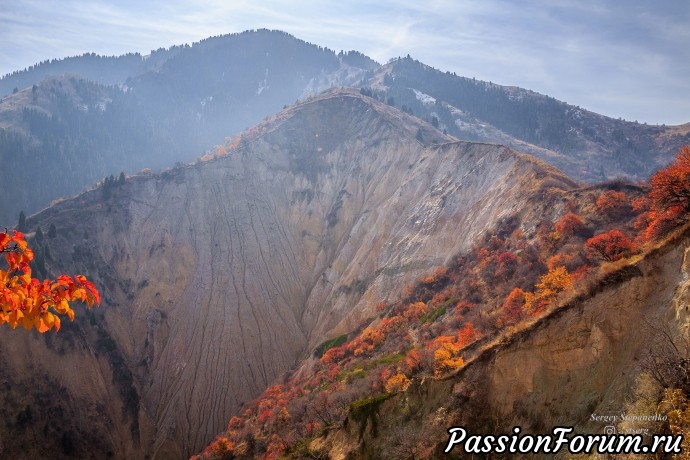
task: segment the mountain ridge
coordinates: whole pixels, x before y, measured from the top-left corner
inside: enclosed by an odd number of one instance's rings
[[[96,282],[103,296],[103,307],[79,318],[47,342],[36,336],[2,335],[0,348],[16,352],[0,354],[3,367],[15,376],[17,387],[31,384],[31,377],[22,366],[30,349],[34,371],[62,383],[68,403],[56,398],[45,410],[61,410],[76,453],[92,448],[121,457],[181,457],[201,450],[226,424],[227,418],[331,335],[351,330],[373,313],[374,304],[470,244],[496,221],[525,206],[532,193],[546,193],[551,187],[569,189],[576,184],[551,167],[500,146],[458,142],[416,118],[347,88],[305,101],[244,134],[244,139],[209,160],[108,184],[59,203],[26,220],[30,231],[55,225],[57,235],[37,248],[50,272],[80,271]],[[71,356],[84,378],[100,384],[81,386],[53,364],[60,353]],[[37,400],[53,391],[38,384],[36,391],[22,396],[40,422],[48,416]],[[33,431],[22,433],[0,425],[4,437],[18,436],[30,443]],[[102,418],[86,427],[73,424],[78,420],[93,420],[98,412]],[[113,400],[106,409],[97,409],[106,392]],[[420,131],[425,145],[415,139]]]
[[[512,147],[525,149],[530,153],[551,162],[576,179],[595,182],[624,178],[634,180],[645,179],[658,169],[666,165],[681,146],[688,141],[690,132],[681,125],[676,127],[652,126],[612,118],[583,109],[527,89],[502,86],[437,70],[409,57],[394,60],[379,69],[367,84],[378,90],[387,98],[391,97],[398,103],[430,119],[434,118],[453,135],[471,140],[488,139],[496,141],[502,138]],[[595,164],[601,170],[594,170],[589,163]]]
[[[459,139],[500,143],[540,157],[578,180],[597,182],[613,178],[644,179],[671,160],[673,152],[690,140],[690,129],[685,124],[677,127],[652,127],[610,119],[529,91],[476,81],[435,70],[409,58],[399,59],[382,66],[358,52],[338,53],[310,44],[282,32],[261,30],[210,38],[188,46],[178,46],[154,52],[141,70],[133,71],[111,87],[67,75],[31,80],[34,84],[0,100],[0,111],[4,120],[0,133],[0,153],[11,162],[0,178],[7,186],[8,199],[0,205],[0,221],[11,224],[21,210],[29,214],[61,197],[71,196],[107,176],[149,168],[159,170],[179,162],[188,162],[224,143],[226,136],[234,136],[296,100],[338,85],[375,90],[375,96],[438,126]],[[31,194],[21,186],[37,174],[43,178]],[[88,56],[96,67],[101,60]],[[69,71],[79,71],[76,63]]]

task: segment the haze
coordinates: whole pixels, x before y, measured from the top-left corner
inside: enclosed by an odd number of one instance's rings
[[[690,4],[682,1],[663,2],[639,1],[626,2],[564,1],[535,1],[526,6],[498,0],[482,1],[396,1],[362,2],[304,1],[297,8],[293,2],[274,0],[262,2],[201,0],[133,2],[67,0],[58,2],[0,0],[0,76],[44,60],[93,52],[104,55],[116,55],[136,51],[146,54],[152,49],[196,41],[209,36],[259,28],[280,29],[308,41],[337,51],[356,49],[385,64],[390,58],[409,55],[434,67],[460,75],[531,89],[608,116],[650,123],[680,124],[690,122],[690,54],[686,45],[690,40]]]

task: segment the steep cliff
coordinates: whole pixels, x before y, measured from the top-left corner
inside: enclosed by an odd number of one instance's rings
[[[44,242],[46,264],[51,271],[84,272],[95,281],[105,297],[102,308],[65,327],[56,335],[39,336],[6,331],[0,335],[0,361],[6,386],[6,421],[0,425],[7,452],[37,454],[60,451],[66,455],[127,458],[180,458],[200,450],[224,427],[229,417],[326,338],[349,330],[373,314],[374,304],[467,247],[499,219],[519,212],[534,193],[571,188],[576,184],[547,165],[498,145],[458,142],[413,117],[350,90],[336,90],[289,108],[250,131],[229,154],[204,162],[179,167],[159,175],[138,176],[54,205],[27,220],[30,228],[57,226],[57,236]],[[22,415],[30,405],[31,423]]]
[[[647,429],[643,418],[655,416],[656,402],[649,411],[636,412],[641,373],[649,370],[649,356],[661,356],[670,345],[669,337],[679,344],[687,341],[689,297],[690,231],[686,231],[634,263],[621,267],[602,277],[590,290],[533,325],[484,350],[457,374],[443,379],[416,379],[407,390],[381,405],[376,417],[378,427],[375,434],[370,428],[361,439],[354,420],[343,429],[313,441],[312,447],[329,451],[331,458],[362,458],[391,455],[413,458],[414,454],[440,458],[449,438],[446,430],[452,426],[464,426],[474,434],[511,433],[513,426],[520,426],[524,432],[549,433],[555,426],[574,426],[577,433],[603,433],[607,425],[634,431]],[[643,419],[624,422],[624,415]],[[463,456],[457,448],[455,454]]]

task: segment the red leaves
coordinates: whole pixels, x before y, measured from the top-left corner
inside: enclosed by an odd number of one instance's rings
[[[679,206],[681,210],[690,211],[690,148],[686,145],[678,152],[675,163],[667,168],[660,171],[650,179],[650,187],[651,185],[650,197],[655,208],[671,208]]]
[[[321,358],[321,362],[328,364],[334,364],[342,360],[345,356],[345,348],[341,346],[337,346],[339,347],[334,347],[329,349],[325,352]]]
[[[585,224],[583,219],[578,215],[574,213],[570,212],[561,217],[555,224],[554,227],[555,231],[561,235],[566,237],[578,234],[582,232],[585,228]]]
[[[518,262],[518,258],[514,253],[509,251],[505,251],[499,255],[497,259],[498,263],[497,267],[495,271],[494,276],[501,278],[506,278],[512,274],[517,266]]]
[[[606,261],[615,261],[633,254],[636,250],[634,243],[624,234],[619,230],[615,229],[608,232],[603,233],[587,240],[585,243],[585,250],[590,257],[594,257]]]
[[[469,322],[465,324],[462,330],[458,332],[457,337],[457,342],[460,347],[465,347],[479,337],[480,334],[475,330],[473,324]]]
[[[5,232],[0,233],[0,253],[4,253],[7,266],[6,270],[0,269],[0,324],[8,323],[13,328],[21,325],[27,330],[35,327],[39,332],[43,333],[51,329],[59,330],[61,322],[58,315],[67,315],[70,320],[74,320],[74,313],[68,302],[76,300],[86,302],[89,307],[100,303],[100,295],[94,285],[82,275],[77,275],[73,278],[66,275],[60,275],[55,281],[45,280],[43,282],[31,277],[30,263],[33,258],[33,253],[27,244],[22,233],[14,230],[13,235]]]
[[[626,213],[630,208],[630,203],[626,193],[609,190],[601,194],[596,201],[596,206],[602,214],[609,216],[617,216]]]
[[[523,317],[523,310],[525,303],[525,292],[520,288],[514,288],[506,298],[503,303],[501,309],[501,314],[506,324],[515,324]]]
[[[651,189],[649,196],[651,203],[651,210],[648,217],[649,224],[642,236],[647,240],[657,239],[674,227],[684,223],[689,219],[690,207],[690,147],[684,145],[678,153],[675,162],[670,166],[656,173],[650,180]]]

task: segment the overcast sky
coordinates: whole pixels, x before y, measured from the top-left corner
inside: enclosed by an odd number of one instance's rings
[[[137,51],[146,55],[150,50],[199,40],[210,36],[260,28],[281,29],[302,39],[338,51],[356,49],[385,64],[390,58],[409,55],[431,66],[465,76],[530,89],[608,116],[651,123],[677,124],[690,122],[690,0],[631,0],[609,1],[581,0],[506,1],[496,0],[375,0],[248,1],[238,0],[110,0],[0,0],[0,75],[49,59],[91,52],[108,55]]]

